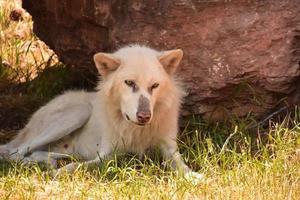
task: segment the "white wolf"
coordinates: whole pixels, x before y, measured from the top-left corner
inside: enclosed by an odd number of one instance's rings
[[[96,92],[70,91],[57,97],[41,108],[33,115],[29,122],[12,141],[7,144],[0,146],[0,154],[14,160],[21,160],[25,162],[49,162],[55,165],[57,159],[70,155],[74,155],[85,161],[83,164],[99,163],[104,158],[112,154],[113,150],[123,151],[143,154],[146,149],[156,145],[160,146],[165,158],[171,161],[171,166],[184,172],[190,171],[182,159],[177,147],[178,117],[181,100],[185,93],[174,77],[174,73],[183,56],[183,51],[179,49],[160,52],[144,46],[132,45],[120,49],[114,53],[98,53],[94,55],[94,61],[98,70],[102,77]],[[58,174],[61,170],[72,171],[77,167],[78,163],[71,163],[57,170]]]

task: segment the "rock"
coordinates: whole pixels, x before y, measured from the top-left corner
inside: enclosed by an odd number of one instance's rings
[[[184,81],[188,89],[188,94],[184,106],[184,114],[202,114],[205,118],[220,119],[233,115],[244,116],[251,112],[256,117],[262,117],[267,115],[279,106],[286,103],[294,104],[299,102],[300,69],[299,65],[300,55],[300,4],[298,0],[235,1],[165,0],[144,1],[138,0],[125,1],[117,0],[112,1],[94,0],[61,1],[57,0],[23,0],[23,6],[33,16],[35,33],[56,52],[63,62],[78,69],[87,69],[95,73],[95,68],[91,58],[94,53],[100,51],[112,51],[120,46],[130,43],[143,43],[159,49],[183,48],[185,56],[178,74]]]

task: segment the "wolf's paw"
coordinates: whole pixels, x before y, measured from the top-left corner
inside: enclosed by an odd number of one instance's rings
[[[60,171],[56,169],[53,169],[49,170],[49,174],[51,178],[52,177],[54,180],[57,179],[60,175],[61,174],[57,171]]]
[[[196,185],[203,181],[204,180],[204,176],[203,174],[191,171],[189,172],[187,172],[184,176],[184,178],[190,182],[194,185]]]
[[[58,169],[54,170],[51,171],[51,176],[55,179],[60,176],[64,174],[69,174],[73,172],[77,169],[79,165],[76,163],[71,163],[67,165]]]
[[[56,168],[51,168],[53,169],[49,170],[49,174],[51,178],[52,176],[53,180],[56,180],[60,177],[64,175],[68,175],[68,172],[65,170],[61,168],[55,169]]]

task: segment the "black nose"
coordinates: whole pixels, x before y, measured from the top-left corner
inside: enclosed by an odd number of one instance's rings
[[[140,111],[136,113],[137,119],[139,123],[144,123],[142,124],[149,122],[150,118],[151,118],[151,114],[150,111]]]

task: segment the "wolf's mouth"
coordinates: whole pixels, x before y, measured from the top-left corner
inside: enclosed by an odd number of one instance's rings
[[[146,123],[140,123],[132,121],[126,113],[125,112],[125,116],[127,120],[135,124],[136,125],[140,126],[144,126],[148,124]]]

